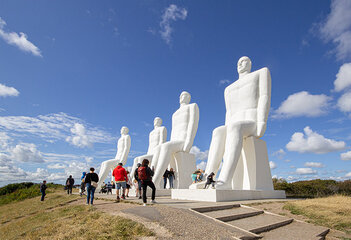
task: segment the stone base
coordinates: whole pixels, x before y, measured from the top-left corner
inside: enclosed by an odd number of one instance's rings
[[[156,187],[156,197],[165,196],[171,196],[171,189],[157,189]],[[136,196],[136,192],[135,189],[130,189],[129,191],[129,195],[130,197],[134,197]],[[147,192],[147,197],[151,197],[152,191],[152,189],[148,187]],[[115,194],[116,194],[116,189],[112,189],[112,193]]]
[[[222,202],[229,201],[246,200],[269,199],[286,199],[285,191],[279,190],[227,190],[205,189],[172,189],[171,196],[172,199],[183,200],[190,200],[212,202]]]

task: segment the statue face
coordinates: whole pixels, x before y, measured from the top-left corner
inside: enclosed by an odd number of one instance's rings
[[[185,103],[185,104],[189,104],[190,102],[191,97],[189,93],[184,91],[184,92],[181,93],[180,98],[179,100],[180,104]]]
[[[124,126],[124,127],[121,128],[121,135],[125,135],[128,134],[129,130],[128,128]]]
[[[247,57],[241,57],[238,62],[237,65],[237,70],[239,74],[245,73],[246,72],[250,72],[251,70],[251,60]]]
[[[154,120],[154,127],[157,127],[155,126],[160,127],[162,124],[162,119],[158,117],[157,116]]]

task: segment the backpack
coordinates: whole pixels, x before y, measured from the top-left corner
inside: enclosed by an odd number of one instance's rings
[[[138,170],[138,178],[141,180],[146,180],[148,179],[146,171],[146,167],[139,167]]]

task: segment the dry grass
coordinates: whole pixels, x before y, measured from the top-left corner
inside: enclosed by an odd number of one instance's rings
[[[338,195],[327,197],[296,201],[292,202],[287,202],[283,208],[291,211],[291,213],[299,215],[303,215],[309,218],[311,222],[331,228],[344,231],[350,233],[351,231],[351,197],[344,196]]]
[[[77,196],[70,196],[60,193],[48,194],[47,200],[43,202],[38,201],[41,198],[35,198],[12,204],[8,204],[0,207],[0,239],[132,239],[138,236],[152,236],[153,233],[140,224],[117,216],[112,216],[95,210],[95,208],[89,206],[69,205],[67,203],[79,197]]]

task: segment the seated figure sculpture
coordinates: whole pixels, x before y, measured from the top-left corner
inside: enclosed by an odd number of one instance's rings
[[[171,162],[175,154],[179,152],[184,152],[189,153],[191,148],[197,131],[199,118],[199,109],[196,103],[190,104],[191,96],[188,92],[184,91],[180,95],[179,101],[180,105],[179,109],[172,115],[172,129],[171,134],[170,141],[162,144],[155,150],[151,166],[155,168],[155,173],[153,179],[156,186],[159,186],[163,175],[168,166]]]
[[[221,189],[226,190],[233,189],[234,175],[240,175],[239,179],[244,177],[242,173],[236,174],[236,170],[239,160],[242,160],[243,141],[253,136],[253,141],[263,136],[266,129],[267,120],[270,106],[271,96],[271,78],[268,68],[263,68],[251,73],[251,60],[245,56],[240,58],[237,64],[237,70],[239,74],[239,79],[227,87],[224,93],[226,110],[225,125],[216,128],[213,132],[205,174],[207,175],[213,172],[216,174],[223,158],[223,164],[219,176],[216,183],[216,189]],[[265,172],[264,180],[271,181],[271,177],[266,177],[270,175],[267,156],[267,163],[260,163],[261,169]],[[245,155],[250,155],[250,150],[256,157],[255,142],[253,142],[249,150],[244,149],[248,153]],[[265,143],[261,140],[265,146],[261,148],[262,155],[266,154]],[[255,173],[260,171],[260,169],[254,169]],[[239,171],[244,171],[242,166]],[[245,170],[250,174],[250,169]],[[237,180],[242,182],[242,179]]]
[[[159,116],[154,119],[154,129],[150,132],[149,137],[149,145],[148,150],[146,155],[139,156],[134,159],[134,163],[131,172],[131,176],[133,180],[134,178],[134,173],[138,163],[140,163],[141,164],[143,159],[148,159],[150,163],[152,163],[152,159],[156,148],[159,148],[162,143],[166,142],[167,136],[167,131],[166,127],[162,126],[162,120]]]
[[[118,163],[122,163],[124,165],[126,164],[131,145],[131,139],[129,135],[128,136],[129,130],[127,127],[123,126],[121,129],[121,136],[117,142],[117,152],[115,157],[116,158],[105,161],[101,164],[99,175],[99,179],[98,186],[99,189],[104,182],[110,171],[117,167]]]

